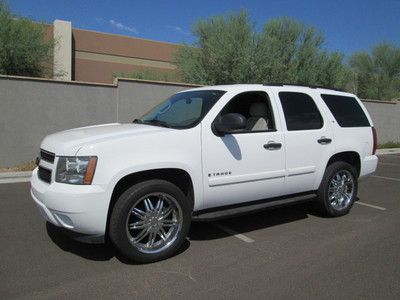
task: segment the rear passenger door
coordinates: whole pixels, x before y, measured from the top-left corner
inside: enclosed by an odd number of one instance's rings
[[[325,163],[334,149],[334,141],[331,127],[327,119],[323,117],[323,112],[318,107],[311,94],[291,91],[280,91],[277,96],[279,100],[281,117],[284,128],[284,134],[286,149],[286,174],[284,190],[286,194],[298,193],[317,189],[321,175],[323,174]]]

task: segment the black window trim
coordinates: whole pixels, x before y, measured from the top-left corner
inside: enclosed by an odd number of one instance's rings
[[[325,122],[324,117],[314,98],[309,94],[304,92],[292,91],[284,90],[280,90],[278,93],[279,102],[282,109],[284,120],[285,127],[287,132],[291,132],[308,131],[314,131],[323,129],[325,126]],[[321,118],[322,124],[323,125],[319,128],[313,129],[303,129],[289,130],[287,127],[286,117],[285,114],[282,104],[280,96],[281,93],[292,93],[303,94],[310,97],[314,104]]]
[[[213,125],[215,121],[225,107],[238,96],[243,94],[246,93],[256,92],[263,93],[267,96],[267,105],[268,105],[271,112],[272,119],[275,129],[262,130],[258,131],[248,131],[246,130],[229,133],[230,135],[243,134],[255,134],[260,133],[277,132],[275,118],[273,109],[271,103],[271,99],[268,93],[264,90],[250,90],[248,91],[244,91],[237,94],[232,97],[220,110],[214,119],[211,123],[211,129],[214,135],[220,137],[215,130]]]
[[[356,96],[352,95],[342,95],[331,93],[322,93],[321,92],[320,97],[322,101],[327,108],[330,113],[339,127],[343,129],[362,128],[366,128],[371,127],[371,123],[362,106],[359,102]],[[343,126],[341,125],[333,112],[326,102],[326,101],[323,96],[330,96],[341,97],[350,98],[354,99],[357,104],[362,112],[365,118],[367,125],[359,126],[361,125],[355,126]]]

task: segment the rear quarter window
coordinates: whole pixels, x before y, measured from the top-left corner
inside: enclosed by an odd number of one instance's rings
[[[370,124],[363,110],[358,102],[354,97],[334,95],[322,94],[321,97],[328,107],[339,125],[339,126],[344,127],[369,127]]]

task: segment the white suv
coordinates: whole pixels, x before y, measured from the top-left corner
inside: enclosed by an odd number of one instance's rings
[[[348,213],[356,198],[358,179],[375,171],[378,161],[375,152],[377,143],[375,131],[368,113],[356,95],[330,89],[280,84],[265,85],[234,85],[203,87],[177,93],[131,124],[109,124],[69,130],[47,136],[42,142],[38,164],[31,178],[31,195],[45,219],[55,225],[73,231],[77,239],[93,241],[108,239],[127,258],[140,262],[156,261],[174,255],[185,239],[193,217],[214,218],[245,212],[251,209],[279,205],[317,198],[322,209],[328,216],[340,216]]]

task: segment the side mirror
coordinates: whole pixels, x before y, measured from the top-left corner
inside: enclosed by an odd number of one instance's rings
[[[246,128],[246,118],[242,115],[238,113],[229,113],[222,116],[221,116],[214,121],[213,126],[214,132],[219,136],[224,136],[225,134],[234,133],[235,131],[242,130]]]

